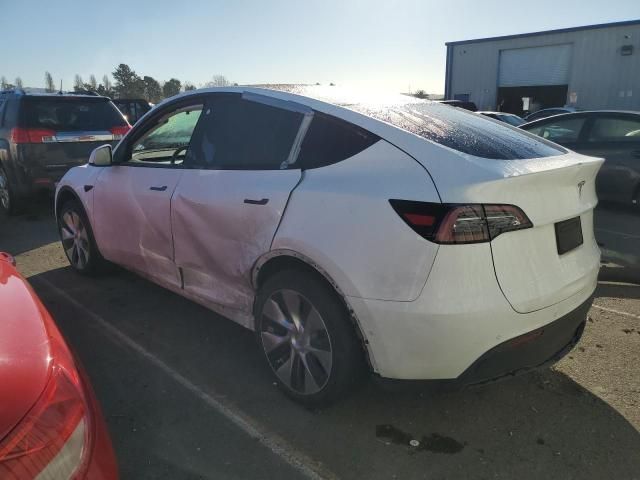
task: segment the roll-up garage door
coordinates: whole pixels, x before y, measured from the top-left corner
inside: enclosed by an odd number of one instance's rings
[[[499,87],[527,86],[564,85],[569,84],[569,72],[572,48],[571,44],[503,50],[500,52],[499,75]]]

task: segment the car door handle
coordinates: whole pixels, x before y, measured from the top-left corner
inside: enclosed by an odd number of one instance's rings
[[[153,186],[149,187],[149,190],[154,191],[165,191],[167,190],[167,186],[165,184],[164,186],[156,187],[158,186]]]
[[[268,198],[264,198],[260,200],[250,199],[244,199],[244,203],[246,204],[261,205],[265,205],[268,203],[269,199]]]

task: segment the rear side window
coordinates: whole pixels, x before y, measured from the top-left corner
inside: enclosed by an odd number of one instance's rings
[[[640,141],[640,120],[623,118],[595,118],[589,137],[589,141],[593,142],[610,141],[636,142]]]
[[[525,159],[554,156],[564,154],[564,150],[547,142],[532,137],[503,123],[488,122],[479,115],[457,108],[432,102],[425,102],[381,107],[377,108],[365,105],[352,105],[351,108],[361,113],[386,122],[436,143],[463,153],[490,159],[503,160]]]
[[[583,117],[579,118],[560,119],[556,120],[550,119],[541,125],[534,126],[530,128],[526,128],[529,132],[544,138],[548,140],[562,144],[565,143],[577,142],[580,136],[581,131],[587,119]]]
[[[60,132],[69,131],[105,131],[117,126],[125,126],[126,122],[115,106],[109,100],[100,98],[93,99],[66,97],[27,97],[23,100],[26,108],[23,117],[26,128],[37,128],[48,129]]]
[[[224,169],[266,170],[285,168],[304,114],[262,103],[243,99],[235,94],[212,99],[208,102],[202,115],[202,120],[195,132],[189,151],[187,162],[197,168]]]
[[[351,157],[371,146],[380,139],[377,136],[357,126],[336,118],[316,112],[304,138],[297,161],[302,168],[307,169],[316,168],[336,163]]]

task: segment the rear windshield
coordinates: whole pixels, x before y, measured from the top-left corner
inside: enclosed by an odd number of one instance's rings
[[[369,105],[349,105],[350,108],[364,114],[391,124],[439,144],[467,154],[490,159],[507,160],[546,157],[564,154],[565,150],[541,139],[537,139],[518,130],[486,119],[481,115],[453,107],[431,102],[387,106],[376,108]]]
[[[50,129],[56,131],[106,131],[113,127],[127,125],[121,114],[111,102],[104,98],[86,99],[87,98],[28,97],[23,100],[26,102],[25,121],[27,128],[37,128]]]

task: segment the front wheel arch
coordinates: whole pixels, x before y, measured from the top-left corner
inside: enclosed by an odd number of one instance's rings
[[[82,207],[86,216],[87,213],[83,203],[75,191],[70,187],[64,185],[57,194],[55,200],[55,211],[56,217],[64,204],[70,201],[75,201],[79,203]]]
[[[108,263],[102,255],[96,242],[91,223],[83,203],[71,189],[65,189],[64,192],[59,193],[56,199],[56,218],[59,232],[61,228],[60,223],[62,220],[60,215],[67,205],[76,210],[84,223],[89,237],[89,242],[93,255],[91,263],[85,270],[81,271],[77,269],[76,270],[83,274],[92,275],[102,273]],[[61,194],[64,193],[64,198]]]

